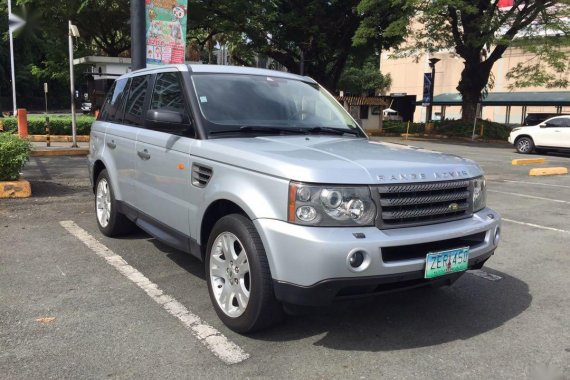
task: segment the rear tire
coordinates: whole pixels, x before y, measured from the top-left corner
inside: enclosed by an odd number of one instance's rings
[[[525,154],[530,154],[534,149],[534,144],[533,140],[529,137],[519,137],[515,142],[515,147],[518,153]]]
[[[257,231],[251,220],[241,214],[231,214],[220,219],[215,225],[210,235],[208,242],[205,261],[205,269],[209,294],[216,313],[223,323],[231,329],[239,333],[248,333],[268,327],[281,321],[283,317],[283,310],[281,304],[276,300],[273,288],[272,279],[264,247]]]
[[[97,224],[103,235],[110,237],[122,235],[132,231],[134,225],[129,219],[118,211],[117,203],[114,194],[107,170],[105,169],[100,172],[97,178],[95,188],[95,208]]]

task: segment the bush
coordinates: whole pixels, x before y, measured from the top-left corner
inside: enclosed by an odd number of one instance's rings
[[[503,124],[479,119],[478,118],[475,129],[475,135],[479,136],[480,139],[505,140],[508,138],[511,128]],[[434,133],[441,134],[453,137],[471,137],[473,132],[473,123],[467,123],[460,120],[444,120],[446,121],[436,122]]]
[[[18,180],[20,176],[20,171],[29,158],[31,150],[31,146],[28,141],[10,133],[0,133],[0,181]]]
[[[63,116],[49,116],[50,122],[50,135],[71,135],[71,115],[65,115]],[[28,115],[28,133],[31,135],[45,135],[45,115]],[[76,119],[77,123],[77,135],[90,135],[91,124],[96,120],[93,116],[85,115],[78,115]],[[9,132],[17,131],[17,119],[14,117],[1,118],[4,125],[4,131]]]

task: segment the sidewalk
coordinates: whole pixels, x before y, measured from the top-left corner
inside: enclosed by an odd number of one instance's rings
[[[89,152],[89,142],[79,142],[76,144],[80,147],[72,148],[72,142],[51,142],[48,148],[46,142],[31,142],[32,148],[32,156],[86,156]]]

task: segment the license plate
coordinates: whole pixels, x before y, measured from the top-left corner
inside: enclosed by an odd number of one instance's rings
[[[426,278],[432,278],[448,274],[466,270],[468,267],[469,246],[460,248],[426,254],[426,264],[424,276]]]

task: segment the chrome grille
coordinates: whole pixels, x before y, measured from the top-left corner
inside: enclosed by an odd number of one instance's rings
[[[472,212],[471,197],[471,181],[466,180],[411,184],[385,185],[377,186],[380,206],[376,224],[378,228],[391,228],[438,223],[462,218],[470,216]]]

